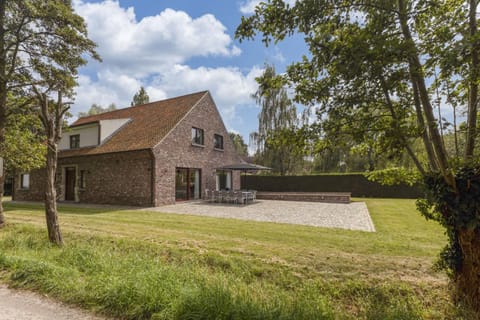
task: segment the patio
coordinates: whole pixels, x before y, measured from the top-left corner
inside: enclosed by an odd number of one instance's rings
[[[203,201],[196,201],[180,203],[158,207],[142,209],[143,210],[156,211],[168,213],[207,216],[211,217],[270,222],[304,225],[319,227],[338,228],[371,232],[375,232],[375,228],[369,214],[366,204],[363,202],[353,202],[348,204],[309,202],[265,200],[258,200],[248,205],[244,206],[222,203],[211,203]]]

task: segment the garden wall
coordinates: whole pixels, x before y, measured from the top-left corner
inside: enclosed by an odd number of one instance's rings
[[[242,175],[242,188],[260,191],[283,192],[350,192],[353,197],[401,198],[417,198],[423,196],[418,186],[410,186],[403,184],[392,186],[384,186],[379,183],[370,181],[361,174],[348,174],[346,175],[319,175],[297,176],[280,176]]]

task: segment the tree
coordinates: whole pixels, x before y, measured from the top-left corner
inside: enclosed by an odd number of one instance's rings
[[[149,97],[146,91],[143,86],[142,86],[137,93],[136,92],[131,103],[131,106],[135,106],[144,104],[149,103]]]
[[[363,140],[372,135],[382,140],[382,147],[394,156],[406,151],[425,183],[427,197],[418,204],[425,216],[440,222],[446,229],[450,242],[442,256],[444,264],[451,274],[457,299],[480,314],[480,195],[477,133],[478,93],[480,66],[480,41],[477,24],[478,1],[411,1],[349,0],[345,1],[311,0],[297,1],[292,7],[281,0],[259,3],[253,16],[243,17],[235,36],[241,40],[253,39],[259,32],[265,44],[281,41],[294,33],[302,33],[310,54],[287,68],[286,74],[278,79],[278,83],[288,83],[295,88],[295,100],[301,103],[319,105],[318,122],[332,121]],[[465,141],[463,157],[447,153],[442,136],[443,119],[438,111],[439,95],[444,95],[446,103],[453,108],[464,108],[467,118],[465,125]],[[412,148],[416,141],[421,141],[426,159],[421,159]]]
[[[235,150],[240,156],[248,156],[248,147],[246,143],[244,142],[243,138],[240,134],[232,132],[229,132],[230,139],[232,140]]]
[[[299,166],[302,162],[304,156],[309,146],[309,130],[305,127],[299,129],[295,127],[279,129],[270,132],[267,137],[265,144],[265,149],[273,156],[270,161],[272,167],[282,176],[288,173],[293,173],[299,170]]]
[[[43,89],[47,92],[52,91],[69,91],[75,84],[75,77],[80,66],[86,63],[84,53],[90,54],[93,58],[100,59],[94,50],[95,44],[87,38],[87,31],[83,19],[74,12],[70,1],[47,0],[23,0],[19,1],[0,1],[0,149],[0,155],[4,157],[5,131],[7,119],[14,113],[38,101],[38,92]],[[3,210],[0,200],[0,227],[4,222]],[[16,97],[26,97],[22,103],[18,103],[19,99],[8,99],[9,96]],[[0,186],[3,186],[3,177],[0,177]],[[50,217],[46,211],[47,223]]]
[[[56,101],[51,101],[47,94],[39,92],[38,89],[34,88],[39,104],[39,117],[43,125],[45,131],[47,148],[46,163],[45,210],[48,235],[50,242],[60,245],[63,245],[63,239],[59,224],[56,200],[57,196],[55,184],[55,180],[58,158],[58,142],[60,141],[62,133],[62,128],[64,124],[64,117],[69,108],[68,104],[65,104],[62,99],[62,92],[58,91],[58,96]]]
[[[291,171],[293,163],[299,159],[287,151],[292,147],[288,143],[287,133],[291,133],[298,125],[298,121],[296,109],[289,97],[286,90],[283,86],[274,86],[270,85],[276,80],[276,74],[274,66],[270,65],[266,65],[264,72],[257,80],[259,83],[259,87],[257,91],[253,96],[261,107],[260,113],[258,117],[259,121],[258,131],[251,134],[250,138],[255,150],[255,156],[256,160],[266,166],[272,167],[274,171],[279,172],[282,176]]]
[[[88,116],[95,115],[107,112],[113,111],[117,109],[116,105],[113,103],[106,107],[105,108],[100,105],[93,103],[90,108],[87,112],[79,112],[78,115],[79,118]]]
[[[44,166],[46,150],[44,142],[45,138],[43,131],[42,125],[37,115],[27,111],[27,113],[11,114],[7,120],[7,126],[5,134],[5,143],[3,149],[5,160],[5,168],[9,170],[19,170],[25,172]]]

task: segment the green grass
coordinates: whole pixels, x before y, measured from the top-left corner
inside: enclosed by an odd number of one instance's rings
[[[60,220],[66,243],[63,248],[47,244],[43,211],[39,205],[5,203],[8,225],[0,234],[0,276],[11,285],[47,293],[63,301],[121,319],[434,319],[458,318],[449,296],[446,276],[432,269],[439,252],[446,242],[442,229],[434,223],[428,222],[416,212],[414,200],[384,199],[361,199],[366,201],[376,228],[376,233],[192,216],[164,214],[156,212],[61,207]]]

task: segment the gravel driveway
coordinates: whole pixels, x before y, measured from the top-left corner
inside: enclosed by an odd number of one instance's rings
[[[326,203],[314,202],[280,201],[272,200],[258,200],[255,203],[246,205],[223,204],[211,203],[201,201],[187,202],[153,208],[143,209],[141,210],[156,211],[168,213],[199,215],[205,216],[246,220],[295,224],[322,227],[338,228],[371,232],[375,232],[375,228],[369,214],[366,204],[363,202],[354,202],[347,204]]]

